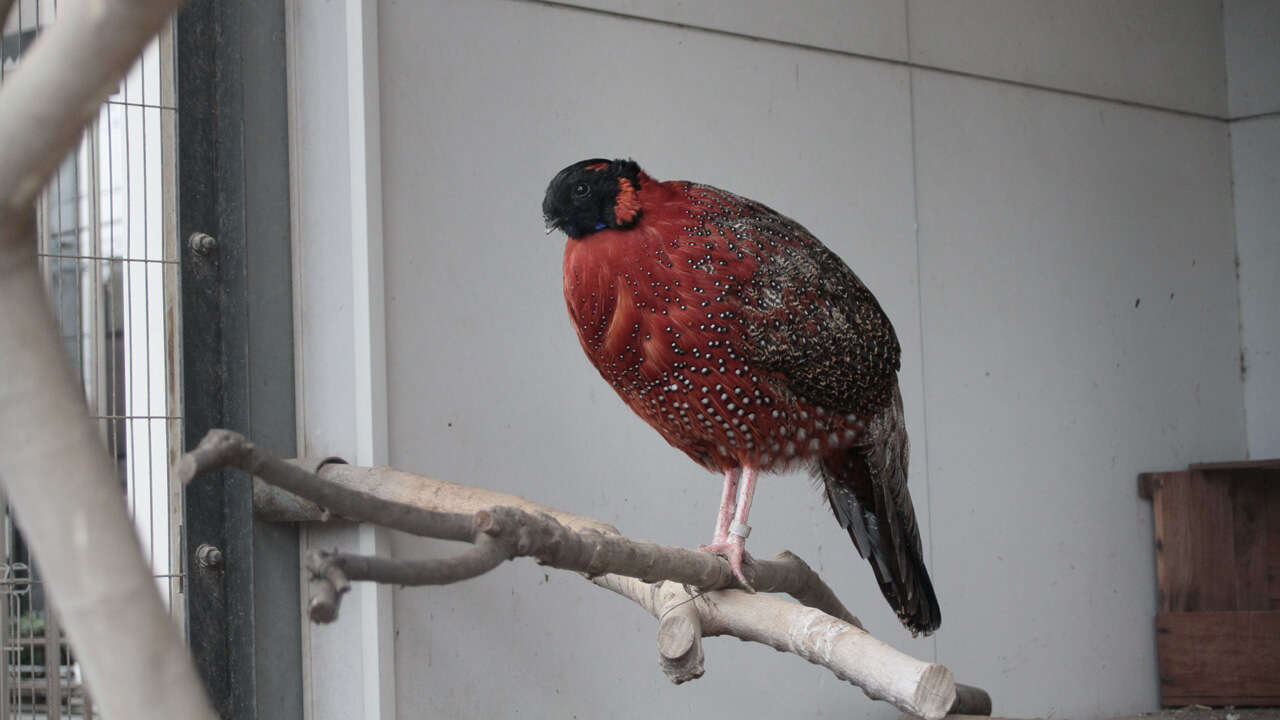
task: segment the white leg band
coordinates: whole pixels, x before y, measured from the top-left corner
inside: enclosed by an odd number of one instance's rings
[[[729,533],[745,539],[750,535],[751,527],[741,522],[733,521],[728,528]]]

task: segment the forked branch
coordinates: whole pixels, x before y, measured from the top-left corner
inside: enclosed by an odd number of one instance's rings
[[[612,526],[529,502],[521,498],[436,481],[383,468],[360,468],[338,463],[322,464],[317,473],[269,455],[237,433],[215,429],[179,461],[179,475],[185,483],[202,473],[231,465],[350,520],[371,522],[420,536],[480,543],[457,557],[442,560],[374,562],[356,555],[317,553],[310,560],[311,571],[322,575],[345,574],[348,579],[407,585],[446,584],[486,572],[504,560],[520,556],[532,557],[541,564],[594,576],[612,572],[650,582],[666,580],[710,590],[740,587],[725,560],[710,553],[631,540],[620,535]],[[853,625],[862,626],[814,571],[796,555],[785,551],[772,561],[754,560],[746,570],[754,588],[761,592],[782,592]],[[320,607],[321,617],[337,611]],[[321,519],[324,511],[316,509],[314,519]]]
[[[370,522],[422,536],[470,542],[472,547],[451,558],[411,561],[314,551],[306,559],[311,578],[310,617],[318,623],[336,619],[340,600],[352,581],[363,580],[402,585],[446,584],[477,576],[514,557],[530,557],[541,564],[582,573],[599,585],[632,599],[659,619],[659,644],[664,672],[677,683],[702,675],[701,636],[731,635],[797,654],[909,713],[934,720],[949,712],[990,713],[989,699],[981,690],[965,688],[960,697],[980,699],[977,704],[955,705],[956,687],[946,667],[913,659],[867,634],[821,578],[797,556],[784,551],[771,561],[752,561],[745,570],[757,594],[742,591],[724,559],[709,553],[630,540],[609,525],[512,496],[416,476],[388,468],[359,468],[336,461],[284,461],[272,457],[236,433],[216,429],[180,461],[179,473],[185,483],[210,470],[232,465],[287,493],[262,485],[255,487],[255,504],[276,519],[323,520],[333,515]],[[782,591],[799,600],[799,605],[764,594]]]

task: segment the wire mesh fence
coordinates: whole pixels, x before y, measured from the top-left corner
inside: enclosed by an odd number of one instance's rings
[[[174,201],[175,115],[172,32],[170,27],[151,45],[102,108],[75,152],[64,162],[39,202],[39,258],[70,368],[83,387],[90,414],[98,421],[103,443],[113,461],[143,547],[150,559],[159,591],[180,623],[182,582],[179,546],[180,489],[169,474],[180,448],[181,420],[176,206]],[[41,584],[39,569],[6,509],[0,543],[0,720],[94,717],[91,695],[61,632],[54,606]],[[0,37],[0,82],[21,68],[21,57],[60,10],[55,0],[16,0]],[[75,12],[79,2],[61,4]]]

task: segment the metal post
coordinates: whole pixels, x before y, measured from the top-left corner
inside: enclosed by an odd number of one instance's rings
[[[192,448],[211,427],[230,427],[285,455],[295,452],[289,187],[283,0],[194,0],[179,13],[176,38],[178,90],[179,188],[185,419],[184,445]],[[253,517],[251,479],[242,472],[225,472],[197,483],[185,490],[183,551],[188,637],[209,692],[222,718],[302,719],[300,586],[296,527],[268,524]],[[200,563],[197,551],[201,544],[218,549],[221,561]]]

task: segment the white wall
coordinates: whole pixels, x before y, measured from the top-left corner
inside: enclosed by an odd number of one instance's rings
[[[1136,496],[1134,477],[1143,470],[1179,467],[1193,461],[1240,457],[1244,449],[1229,190],[1229,155],[1223,124],[992,83],[921,72],[917,78],[917,182],[924,317],[926,420],[934,537],[933,558],[949,621],[938,635],[939,659],[959,673],[980,668],[978,682],[989,685],[999,712],[1019,716],[1102,717],[1155,707],[1152,534],[1147,505]]]
[[[1280,457],[1280,324],[1275,317],[1280,304],[1280,191],[1280,42],[1280,4],[1263,0],[1228,0],[1224,6],[1230,97],[1235,217],[1238,240],[1239,277],[1248,446],[1252,458]]]
[[[1242,370],[1245,376],[1245,405],[1248,427],[1248,448],[1252,458],[1280,457],[1280,324],[1277,320],[1277,311],[1280,307],[1280,219],[1280,115],[1274,113],[1269,116],[1230,123],[1234,168],[1234,188],[1239,259],[1243,346]]]
[[[482,1],[379,4],[389,463],[424,474],[509,491],[610,522],[634,537],[687,546],[708,542],[720,481],[694,466],[627,410],[583,358],[559,295],[561,237],[542,235],[539,205],[546,182],[562,165],[594,155],[634,157],[658,178],[696,178],[755,197],[800,220],[841,254],[880,297],[904,342],[902,382],[913,443],[912,486],[944,612],[935,638],[911,640],[882,601],[868,571],[806,477],[764,478],[757,496],[750,549],[761,556],[789,548],[816,565],[874,633],[909,652],[948,664],[960,680],[988,688],[1000,715],[1091,718],[1155,708],[1154,594],[1151,512],[1134,490],[1137,472],[1242,457],[1247,449],[1233,212],[1231,139],[1227,124],[1223,19],[1215,4],[1195,1],[1130,3],[981,2],[959,17],[950,2],[804,2],[781,14],[772,3],[600,1],[606,12],[539,3]],[[656,667],[652,619],[576,577],[521,561],[460,586],[394,591],[396,714],[400,717],[896,716],[815,667],[755,645],[709,640],[707,677],[686,686],[670,686]],[[409,558],[457,551],[453,545],[393,535],[392,553]]]
[[[1223,6],[1230,117],[1234,119],[1250,118],[1280,112],[1280,43],[1275,42],[1280,33],[1280,7],[1270,0],[1224,0]]]

